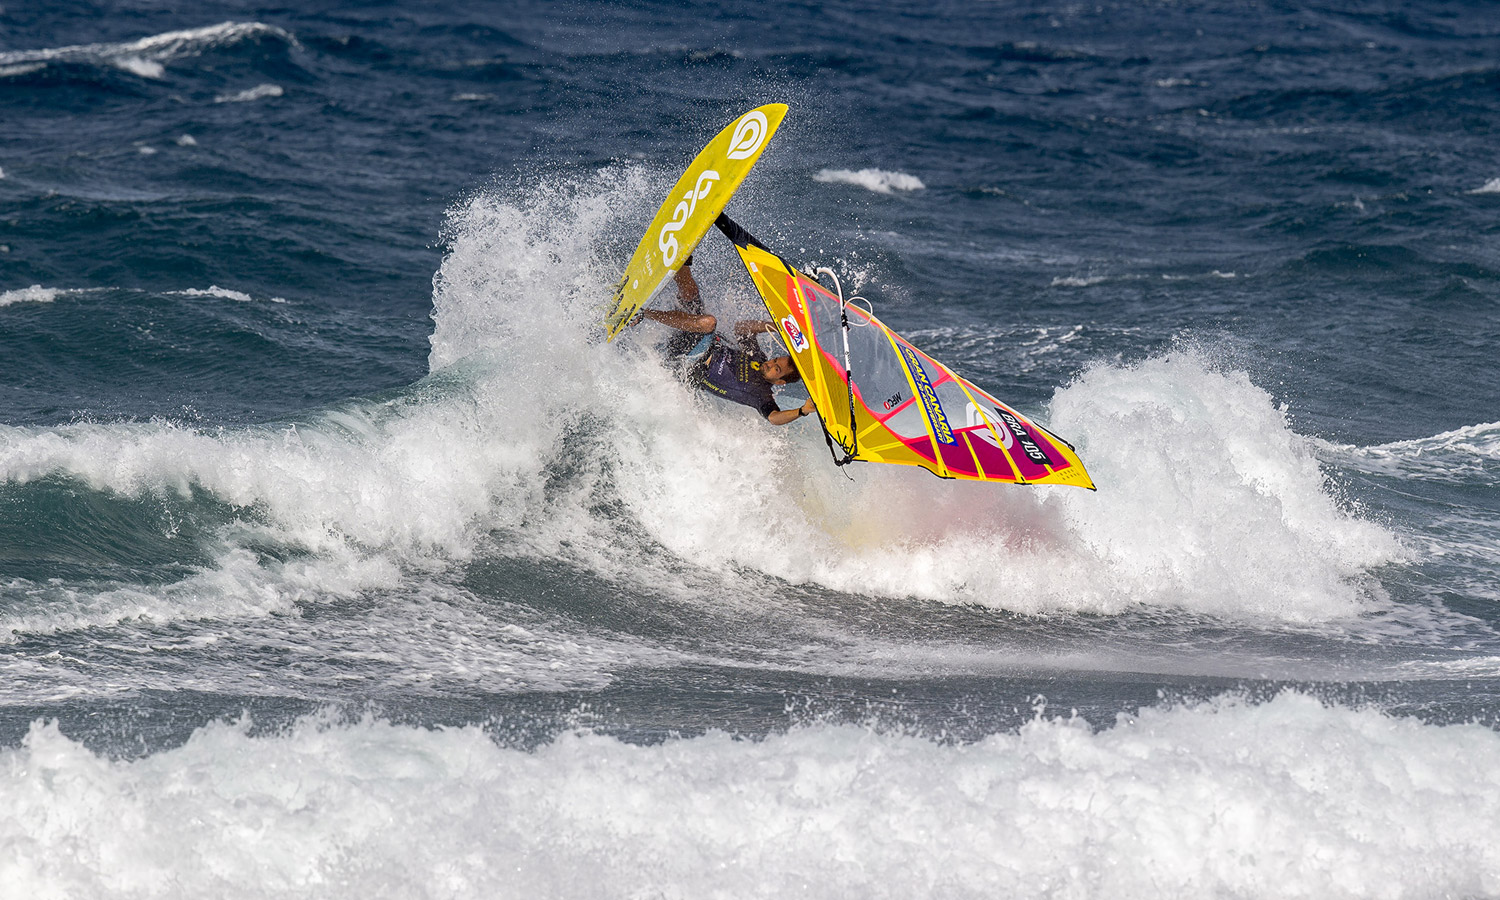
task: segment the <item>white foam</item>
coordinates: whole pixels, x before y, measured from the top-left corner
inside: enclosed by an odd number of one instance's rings
[[[43,604],[41,618],[7,616],[4,634],[106,624],[139,617],[151,621],[276,614],[308,599],[346,597],[366,588],[392,589],[405,565],[425,567],[466,559],[492,530],[515,527],[524,516],[536,515],[568,419],[565,411],[547,412],[540,418],[531,394],[470,371],[416,385],[405,400],[351,403],[298,425],[240,429],[191,428],[165,422],[96,424],[80,423],[48,428],[0,426],[0,481],[19,484],[55,475],[76,479],[92,489],[128,497],[203,491],[265,525],[229,525],[218,536],[224,546],[217,565],[175,584],[105,589],[93,603],[80,595],[60,605]],[[591,532],[609,531],[609,523],[568,520],[589,498],[566,496],[550,506],[550,526],[539,539],[544,547],[569,531],[587,547]],[[291,561],[282,564],[258,551],[268,545],[292,548]]]
[[[81,695],[97,700],[155,691],[186,691],[329,701],[355,691],[359,697],[441,692],[465,695],[603,689],[622,670],[643,667],[664,668],[705,662],[699,657],[659,648],[651,640],[576,629],[546,614],[490,596],[480,598],[409,569],[401,572],[385,558],[349,551],[273,565],[239,549],[191,577],[171,585],[123,587],[92,595],[54,582],[0,584],[0,625],[6,640],[93,628],[90,644],[101,652],[79,661],[61,655],[0,654],[0,701],[10,706],[57,702]],[[356,616],[301,615],[327,601],[361,597],[364,605]],[[146,663],[181,653],[192,654],[192,667]],[[271,657],[281,662],[273,667],[247,666],[244,660]]]
[[[34,62],[11,65],[0,66],[0,78],[13,77],[18,77],[40,71],[46,68],[46,62]]]
[[[218,95],[215,99],[215,103],[242,102],[251,102],[259,99],[281,97],[285,92],[278,84],[264,83],[236,93]]]
[[[210,297],[233,300],[239,302],[254,302],[255,298],[248,294],[243,292],[212,285],[206,289],[191,288],[175,291],[165,291],[166,295],[194,297]],[[272,296],[266,299],[270,302],[277,303],[287,303],[285,298]]]
[[[215,284],[206,289],[186,289],[167,293],[181,296],[200,297],[212,297],[235,300],[241,302],[253,302],[253,298],[245,293],[220,287]]]
[[[1054,287],[1088,287],[1109,281],[1109,276],[1063,276],[1053,278],[1050,284]]]
[[[1370,568],[1403,557],[1399,544],[1386,530],[1345,513],[1329,492],[1310,446],[1289,429],[1284,414],[1241,373],[1221,374],[1196,354],[1176,354],[1133,367],[1101,366],[1056,395],[1052,416],[1057,432],[1074,441],[1101,490],[1023,489],[943,482],[915,469],[857,466],[848,479],[836,477],[818,434],[812,429],[772,432],[723,405],[698,404],[691,418],[672,407],[689,401],[660,393],[617,400],[622,423],[613,442],[622,472],[618,489],[649,534],[679,555],[711,567],[756,569],[793,581],[894,598],[916,597],[1035,613],[1078,611],[1115,614],[1138,606],[1171,607],[1229,617],[1304,622],[1356,616],[1371,598]]]
[[[1057,500],[1091,558],[1104,564],[1116,594],[1154,605],[1172,597],[1187,608],[1224,615],[1240,612],[1303,621],[1355,614],[1369,584],[1363,573],[1405,555],[1392,533],[1343,511],[1328,489],[1311,442],[1291,431],[1284,411],[1242,373],[1220,371],[1199,352],[1185,349],[1132,366],[1096,366],[1054,398],[1052,424],[1059,434],[1074,437],[1100,491],[1094,495],[1059,494]]]
[[[298,601],[352,596],[359,591],[378,586],[390,588],[399,583],[399,573],[389,561],[325,548],[321,558],[267,566],[256,554],[244,549],[227,550],[215,563],[184,579],[161,586],[126,585],[99,591],[82,590],[60,583],[32,584],[21,582],[10,584],[4,593],[17,601],[0,605],[1,643],[9,643],[24,635],[50,634],[136,622],[158,624],[180,621],[254,618],[295,611]]]
[[[33,285],[29,287],[0,292],[0,307],[25,302],[52,302],[63,292],[57,289],[45,288],[39,285]]]
[[[1484,185],[1466,192],[1470,194],[1491,194],[1500,193],[1500,178],[1494,178],[1487,181]]]
[[[81,423],[50,428],[0,427],[0,479],[18,484],[53,474],[67,474],[97,489],[132,497],[166,490],[186,495],[194,485],[235,506],[262,509],[283,529],[282,538],[313,550],[340,547],[346,539],[375,547],[428,548],[461,553],[469,544],[467,520],[487,510],[491,498],[483,486],[491,479],[535,472],[543,463],[541,454],[519,461],[506,449],[484,450],[484,426],[472,414],[481,397],[449,395],[447,403],[352,404],[308,425],[234,430],[196,429],[163,422],[108,424]]]
[[[198,144],[197,140],[192,136],[188,134],[182,134],[174,141],[177,145],[186,147],[197,146]]]
[[[919,178],[902,172],[868,168],[855,171],[844,169],[825,169],[813,175],[813,180],[822,183],[840,183],[858,186],[877,193],[889,194],[895,191],[911,191],[924,189],[925,185]]]
[[[811,725],[758,741],[718,734],[639,747],[594,734],[569,734],[533,752],[500,748],[476,727],[425,730],[371,721],[345,726],[309,719],[284,734],[249,738],[245,724],[202,727],[180,748],[125,762],[96,755],[48,724],[34,723],[22,747],[0,752],[0,846],[6,847],[6,885],[17,897],[144,896],[167,898],[544,896],[557,898],[704,897],[1236,897],[1493,896],[1500,892],[1500,780],[1494,772],[1500,737],[1479,725],[1436,727],[1287,694],[1261,706],[1225,701],[1187,708],[1150,710],[1096,733],[1075,719],[1040,718],[1016,732],[958,745],[846,726]]]
[[[144,59],[138,56],[128,55],[111,58],[110,62],[119,68],[145,78],[160,79],[165,76],[165,68],[160,62]]]
[[[616,224],[601,195],[580,200],[582,209],[598,205],[593,234],[579,234],[580,218],[516,220],[522,231],[476,227],[456,240],[440,282],[433,360],[445,369],[399,399],[380,403],[355,401],[298,425],[240,429],[191,428],[165,422],[63,425],[49,428],[0,426],[0,482],[22,483],[54,475],[76,479],[92,489],[132,498],[200,490],[265,524],[253,529],[225,528],[218,564],[172,585],[108,587],[96,597],[70,596],[36,614],[4,616],[3,636],[129,621],[259,616],[288,612],[299,602],[394,586],[404,566],[439,567],[467,558],[493,531],[512,529],[528,517],[540,520],[505,548],[510,552],[557,556],[560,542],[571,542],[600,569],[628,569],[631,549],[610,542],[618,524],[590,515],[589,471],[606,463],[595,442],[581,455],[567,441],[579,415],[602,402],[599,391],[631,381],[624,368],[591,371],[601,356],[588,340],[596,298],[608,292],[603,279],[579,271],[594,238]],[[548,474],[562,459],[579,468],[583,488],[548,499]],[[540,240],[528,258],[524,227],[528,224],[577,242]],[[292,548],[295,565],[279,563],[256,552],[267,544]],[[504,206],[484,197],[474,207],[478,227],[488,225],[480,210],[490,210],[509,223]],[[244,300],[248,295],[215,286],[181,293]],[[507,349],[520,353],[520,368],[493,357]],[[565,266],[556,261],[559,250],[573,254]],[[579,318],[565,320],[570,299]],[[671,380],[652,364],[658,381]],[[42,299],[33,291],[16,299]]]

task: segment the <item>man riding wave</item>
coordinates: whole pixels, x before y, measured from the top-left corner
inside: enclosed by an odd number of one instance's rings
[[[733,330],[737,340],[733,343],[716,334],[717,318],[704,312],[699,289],[690,271],[691,255],[674,276],[679,298],[679,310],[643,309],[639,316],[675,328],[681,333],[672,337],[666,347],[667,358],[673,362],[699,356],[684,375],[694,386],[718,397],[756,408],[772,425],[783,425],[816,411],[810,398],[799,407],[781,410],[773,397],[772,387],[800,381],[800,377],[790,356],[766,357],[754,337],[761,333],[777,333],[771,321],[744,320],[736,323]]]

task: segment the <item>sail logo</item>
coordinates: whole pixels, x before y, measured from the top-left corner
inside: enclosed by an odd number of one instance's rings
[[[933,386],[917,354],[904,344],[897,343],[897,346],[916,385],[917,395],[921,400],[929,421],[933,435],[942,444],[954,444],[954,437]]]
[[[673,219],[662,226],[658,236],[657,245],[662,254],[663,265],[670,269],[676,261],[681,248],[675,232],[682,230],[693,214],[699,201],[705,199],[721,176],[716,170],[709,169],[700,174],[694,186],[688,189],[673,211]]]
[[[810,345],[806,337],[797,325],[791,316],[787,316],[780,320],[784,332],[795,353],[802,352],[808,349]]]
[[[752,156],[760,149],[766,138],[769,128],[766,116],[760,110],[753,110],[744,116],[737,122],[730,141],[730,148],[726,157],[731,160],[742,160]]]
[[[978,407],[971,403],[966,408],[966,429],[987,424],[991,427],[970,434],[976,434],[988,443],[1000,449],[1009,450],[1015,445],[1015,438],[1005,424],[999,420],[989,421]]]
[[[1019,442],[1025,454],[1032,462],[1045,466],[1053,465],[1053,461],[1049,458],[1043,449],[1034,441],[1025,425],[1015,416],[997,407],[995,411],[1000,416]]]

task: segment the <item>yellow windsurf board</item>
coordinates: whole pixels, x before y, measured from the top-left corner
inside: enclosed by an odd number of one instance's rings
[[[704,147],[670,191],[633,254],[616,289],[603,323],[608,340],[612,341],[638,311],[678,271],[755,164],[789,108],[785,104],[775,103],[758,107],[737,118]]]

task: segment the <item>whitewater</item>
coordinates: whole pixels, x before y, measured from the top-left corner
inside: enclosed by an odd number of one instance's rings
[[[4,753],[4,787],[30,825],[7,822],[0,834],[17,853],[4,875],[30,897],[155,896],[169,882],[171,896],[519,896],[596,897],[981,895],[996,892],[1069,897],[1195,895],[1403,896],[1414,882],[1440,895],[1485,896],[1496,892],[1497,851],[1486,826],[1500,820],[1500,780],[1490,771],[1474,782],[1469,765],[1500,750],[1494,731],[1476,725],[1429,728],[1288,694],[1254,707],[1232,701],[1144,713],[1096,733],[1076,719],[1038,716],[1017,731],[958,746],[848,726],[808,725],[755,742],[719,733],[647,747],[575,732],[531,752],[503,749],[480,727],[428,732],[368,720],[339,726],[311,718],[274,737],[250,738],[248,721],[209,726],[172,751],[129,763],[100,759],[48,726],[34,725],[21,748]],[[74,843],[66,861],[45,850],[61,839]],[[1307,754],[1309,743],[1358,750]]]

